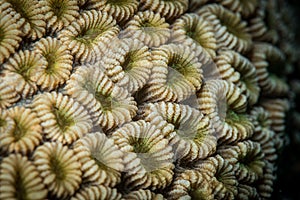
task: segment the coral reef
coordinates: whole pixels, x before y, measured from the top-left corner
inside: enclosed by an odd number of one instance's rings
[[[118,0],[0,0],[0,199],[94,199],[146,199],[218,199],[271,199],[275,189],[282,152],[290,144],[289,132],[299,122],[300,110],[296,105],[300,92],[300,82],[294,74],[300,71],[299,61],[300,53],[293,33],[296,26],[288,4],[280,0]],[[293,120],[287,124],[292,108],[297,108],[292,112]],[[300,133],[299,124],[295,132]]]

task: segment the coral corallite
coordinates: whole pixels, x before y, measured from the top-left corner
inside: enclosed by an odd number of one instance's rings
[[[290,49],[293,43],[291,34],[288,40],[283,38],[285,33],[292,32],[283,28],[290,26],[280,16],[283,11],[276,15],[278,26],[268,21],[276,6],[259,0],[79,0],[0,0],[0,200],[13,199],[61,199],[65,200],[132,199],[142,200],[161,199],[268,199],[272,196],[278,168],[277,163],[283,148],[288,144],[286,118],[293,101],[285,65],[292,67],[300,56]]]

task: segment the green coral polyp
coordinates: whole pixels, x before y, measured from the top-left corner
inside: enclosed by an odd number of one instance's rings
[[[146,138],[132,138],[130,139],[131,141],[130,143],[133,147],[133,151],[136,153],[145,153],[149,152],[150,148],[148,147],[150,146],[146,144],[148,143]]]
[[[30,78],[30,71],[32,67],[33,66],[29,64],[27,65],[23,65],[19,67],[21,68],[16,71],[26,80],[29,80]]]
[[[62,162],[56,157],[54,156],[50,158],[50,163],[49,163],[52,173],[56,175],[55,176],[56,180],[61,181],[63,181],[66,177],[65,172],[64,174],[64,169],[62,165],[63,165]]]
[[[228,124],[233,125],[236,123],[241,123],[244,121],[242,120],[246,120],[248,119],[244,116],[235,112],[235,111],[229,109],[227,112],[225,120]]]
[[[16,125],[13,131],[13,134],[15,141],[19,141],[25,134],[27,130],[26,129],[26,128],[21,125],[20,124],[20,123],[15,122]]]
[[[56,119],[58,125],[63,132],[67,130],[68,128],[69,127],[75,124],[74,119],[73,120],[72,116],[67,116],[63,111],[56,107],[55,106],[52,110],[52,111],[55,116],[55,120]]]
[[[206,192],[199,188],[195,189],[192,189],[189,193],[190,197],[191,195],[191,200],[203,200],[207,199],[207,197],[205,193]]]
[[[11,4],[12,4],[14,10],[19,13],[22,17],[28,20],[29,18],[27,10],[29,9],[30,5],[27,3],[31,1],[23,0],[6,0]]]
[[[7,123],[5,119],[0,118],[0,128],[5,126]]]
[[[51,52],[47,53],[46,55],[44,55],[48,63],[47,68],[45,70],[47,74],[52,74],[56,72],[57,70],[57,68],[55,64],[56,64],[56,59],[55,59],[57,55],[56,54],[55,52]]]
[[[227,31],[232,34],[239,37],[239,36],[243,35],[241,34],[243,30],[239,30],[235,27],[231,26],[233,25],[229,23],[231,22],[226,21],[226,19],[220,19],[220,21],[221,25],[226,27]]]
[[[121,66],[122,68],[125,72],[129,72],[134,66],[134,56],[137,51],[132,51],[128,53],[125,56],[124,61]]]
[[[52,8],[55,15],[56,16],[59,18],[64,15],[65,12],[67,7],[66,0],[51,0],[51,4],[50,2],[51,8]]]
[[[195,69],[193,69],[191,65],[189,65],[182,63],[180,59],[183,59],[181,58],[176,58],[172,60],[171,60],[168,65],[169,69],[168,67],[167,80],[167,85],[168,85],[172,88],[174,88],[178,85],[176,84],[183,81],[186,82],[187,84],[189,83],[187,79],[189,76],[198,75],[198,74]]]
[[[191,27],[191,29],[187,29],[186,31],[186,35],[191,38],[195,40],[200,43],[201,43],[200,38],[199,36],[198,38],[198,33],[196,33],[194,27]]]
[[[192,26],[187,26],[190,24],[185,24],[185,26],[183,27],[186,32],[186,35],[200,43],[200,37],[201,39],[200,35],[201,36],[198,32],[197,28],[198,24],[197,25],[196,21],[193,21],[191,25]]]
[[[167,64],[170,67],[179,71],[185,67],[181,64],[184,64],[180,61],[183,59],[180,55],[174,54],[170,57],[170,58]]]
[[[238,157],[238,161],[240,165],[240,166],[245,168],[249,171],[253,171],[255,174],[260,175],[261,175],[262,171],[262,166],[266,165],[265,164],[262,160],[262,155],[259,156],[261,157],[255,157],[255,154],[254,156],[250,153],[245,154],[247,155],[241,155]]]
[[[140,25],[143,29],[144,27],[147,31],[148,30],[152,30],[153,29],[146,29],[146,28],[153,27],[155,27],[155,24],[154,24],[148,20],[145,20],[141,22]]]
[[[94,87],[92,82],[90,81],[85,82],[87,83],[83,83],[83,87],[88,91],[89,91],[89,93],[94,95],[95,99],[101,104],[101,109],[102,107],[103,111],[108,111],[112,109],[113,107],[118,105],[117,100],[109,95],[110,94],[103,94],[103,92],[99,91],[95,91],[95,87]]]
[[[96,100],[98,100],[101,104],[101,108],[102,106],[103,111],[109,111],[113,109],[116,104],[116,100],[110,96],[108,95],[104,95],[100,92],[96,92],[95,96]]]
[[[209,133],[209,131],[207,130],[197,130],[196,133],[191,132],[190,137],[189,139],[193,139],[195,141],[199,143],[202,143],[205,139],[205,138]]]

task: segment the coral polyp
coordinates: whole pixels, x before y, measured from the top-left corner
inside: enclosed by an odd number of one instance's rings
[[[76,0],[41,0],[40,3],[42,7],[46,10],[47,16],[46,14],[45,19],[47,22],[47,29],[54,33],[59,31],[69,24],[79,16],[79,7]]]
[[[48,189],[51,195],[55,196],[59,198],[63,198],[69,195],[73,195],[78,188],[81,182],[81,175],[82,173],[80,169],[81,165],[79,162],[77,157],[73,150],[69,149],[61,143],[55,143],[47,142],[37,148],[33,156],[35,165],[36,165],[44,184]]]
[[[67,45],[73,56],[80,62],[94,62],[98,54],[103,53],[106,47],[118,34],[119,30],[114,19],[107,13],[93,10],[83,12],[79,17],[79,20],[74,21],[64,29],[58,33],[58,37],[63,43]]]
[[[1,130],[0,141],[1,141],[0,148],[3,151],[8,152],[13,152],[25,154],[32,152],[40,143],[42,139],[42,128],[40,124],[40,120],[36,114],[36,113],[29,109],[25,109],[24,107],[15,107],[7,110],[7,114],[3,113],[2,115],[3,125],[3,130]]]
[[[17,18],[12,15],[7,14],[8,11],[9,13],[9,4],[2,3],[4,4],[0,5],[0,19],[1,17],[0,24],[0,36],[1,34],[0,41],[0,48],[1,46],[0,55],[0,62],[2,63],[5,59],[9,58],[10,54],[15,52],[16,50],[19,46],[22,39],[21,37],[22,33],[20,29],[21,25],[17,22]]]
[[[82,164],[83,177],[86,182],[96,184],[102,184],[107,185],[113,187],[118,184],[121,180],[121,173],[124,169],[123,152],[115,145],[113,140],[108,138],[104,133],[97,132],[91,133],[80,139],[75,143],[74,147],[74,151],[78,154],[79,160]]]
[[[272,199],[278,190],[281,155],[290,142],[298,141],[300,108],[296,105],[300,94],[300,82],[296,77],[300,70],[299,63],[300,54],[296,38],[300,37],[295,32],[297,27],[290,4],[280,0],[55,0],[0,0],[0,199],[13,199],[114,200],[163,200],[210,199],[223,200]]]
[[[45,18],[44,18],[46,13],[44,9],[42,8],[42,4],[37,0],[5,0],[0,2],[3,4],[9,3],[10,13],[11,15],[15,16],[21,26],[20,28],[22,32],[22,35],[25,36],[30,39],[34,40],[43,37],[46,31],[46,23]]]
[[[9,156],[4,158],[0,166],[1,173],[0,176],[0,182],[1,186],[0,191],[0,199],[33,199],[41,200],[46,198],[47,194],[47,190],[42,182],[42,179],[36,167],[26,156],[22,156],[19,154],[12,154]]]

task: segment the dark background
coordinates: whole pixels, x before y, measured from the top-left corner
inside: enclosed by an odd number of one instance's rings
[[[277,172],[278,176],[274,186],[274,190],[273,195],[271,199],[278,200],[300,200],[300,185],[298,181],[300,180],[300,119],[296,119],[292,112],[296,111],[300,113],[300,95],[296,94],[294,101],[295,105],[291,111],[287,116],[287,132],[289,140],[289,144],[284,148],[280,154],[278,162],[278,170]],[[286,2],[291,4],[293,9],[296,11],[294,12],[296,24],[295,31],[295,43],[299,48],[300,44],[300,26],[299,22],[300,16],[300,0],[290,0]],[[300,80],[300,57],[295,64],[295,71],[288,80]]]

